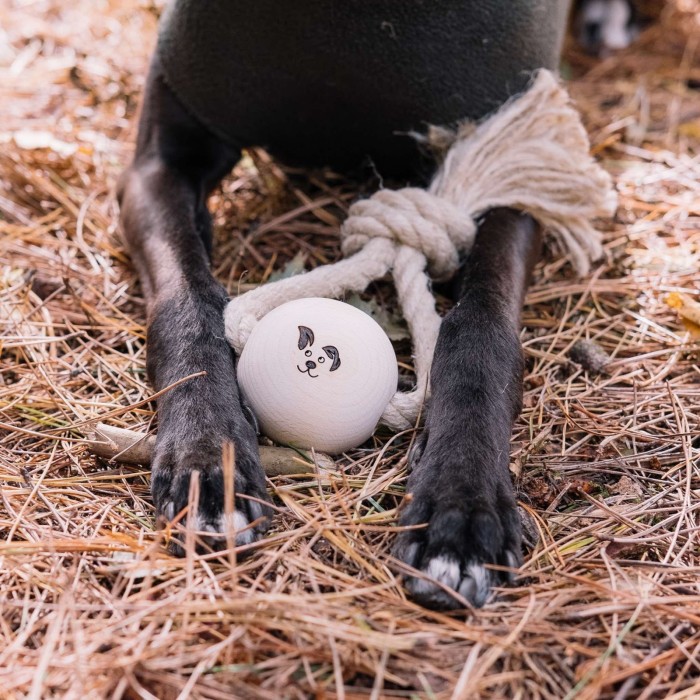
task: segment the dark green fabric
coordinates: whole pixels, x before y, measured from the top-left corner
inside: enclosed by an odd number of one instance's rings
[[[410,140],[404,132],[423,129],[427,123],[446,124],[468,117],[477,119],[497,108],[510,96],[522,90],[536,67],[556,67],[567,11],[568,0],[247,0],[173,0],[162,21],[157,54],[166,80],[188,109],[219,135],[240,146],[259,144],[297,160],[345,163],[367,154],[381,158],[401,157]]]

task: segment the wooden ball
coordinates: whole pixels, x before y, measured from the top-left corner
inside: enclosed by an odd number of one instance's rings
[[[371,436],[384,410],[397,389],[398,373],[396,356],[387,335],[369,315],[350,305],[326,298],[308,298],[285,303],[267,314],[255,326],[240,356],[237,368],[238,381],[245,400],[252,409],[264,434],[280,443],[336,454],[360,445]]]

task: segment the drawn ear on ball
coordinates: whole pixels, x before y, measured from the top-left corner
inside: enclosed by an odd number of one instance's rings
[[[314,335],[313,331],[309,328],[305,326],[298,326],[299,332],[298,348],[302,350],[308,346],[312,346],[314,342]]]
[[[339,352],[335,346],[323,346],[323,350],[330,359],[332,359],[332,365],[330,369],[331,372],[339,368],[341,363],[340,359]]]

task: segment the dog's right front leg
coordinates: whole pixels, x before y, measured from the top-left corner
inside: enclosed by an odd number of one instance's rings
[[[202,371],[207,372],[168,391],[158,399],[158,435],[152,466],[152,492],[157,514],[171,520],[187,506],[192,472],[198,471],[200,493],[196,521],[187,524],[201,533],[209,546],[218,547],[227,543],[222,534],[235,529],[237,544],[248,544],[265,530],[269,513],[263,472],[260,465],[255,431],[245,416],[235,379],[234,355],[224,336],[223,310],[227,299],[225,291],[213,278],[209,266],[210,231],[205,202],[207,189],[225,172],[237,155],[212,137],[179,108],[164,84],[151,84],[140,132],[137,154],[132,166],[122,176],[119,189],[122,227],[146,295],[148,310],[147,365],[149,378],[156,390],[161,390],[187,376]],[[235,509],[232,522],[228,522],[224,510],[224,476],[222,466],[222,446],[226,441],[235,445]],[[177,543],[172,549],[182,551]]]

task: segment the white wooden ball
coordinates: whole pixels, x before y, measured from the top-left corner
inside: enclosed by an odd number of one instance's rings
[[[267,314],[255,326],[240,356],[237,369],[238,380],[245,399],[252,409],[264,434],[280,443],[336,454],[360,445],[372,435],[380,417],[397,388],[398,372],[396,356],[387,335],[369,315],[346,303],[324,298],[308,298],[285,303]]]

